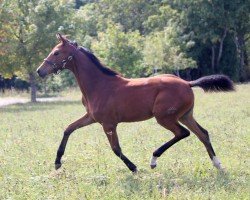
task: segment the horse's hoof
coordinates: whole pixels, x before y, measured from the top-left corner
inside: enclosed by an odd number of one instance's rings
[[[150,163],[151,170],[152,169],[154,169],[157,165],[157,157],[153,156],[152,157]]]
[[[132,170],[132,172],[134,175],[138,174],[138,172],[137,168],[136,168]]]
[[[223,168],[219,169],[219,172],[223,174],[226,174],[227,172],[226,168],[225,167],[221,167]]]
[[[156,167],[157,165],[150,165],[151,169],[157,168]]]
[[[219,170],[223,170],[223,168],[219,159],[215,156],[214,156],[212,160],[214,167],[215,167]]]
[[[55,164],[55,169],[58,170],[61,166],[62,164],[60,162],[59,164]]]

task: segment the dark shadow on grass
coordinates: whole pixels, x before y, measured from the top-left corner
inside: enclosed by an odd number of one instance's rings
[[[125,196],[129,198],[131,196],[141,194],[147,194],[150,198],[154,199],[154,194],[157,189],[160,192],[161,189],[162,177],[159,177],[153,173],[150,169],[146,170],[147,169],[139,170],[138,174],[133,174],[126,169],[122,172],[127,174],[127,175],[122,177],[119,181],[119,184],[123,189]],[[122,171],[118,172],[121,173],[121,172]]]
[[[10,113],[25,112],[29,112],[45,110],[52,110],[62,106],[73,105],[82,105],[80,100],[76,100],[72,101],[68,100],[70,101],[62,101],[44,102],[31,103],[20,104],[16,104],[3,107],[0,107],[0,113]]]
[[[208,172],[206,176],[196,176],[193,174],[187,174],[181,175],[177,177],[174,175],[175,178],[170,179],[169,183],[165,183],[167,188],[171,192],[174,188],[175,187],[180,187],[183,185],[187,185],[189,190],[194,191],[200,190],[203,192],[224,190],[230,193],[237,190],[239,186],[240,187],[244,187],[244,183],[240,183],[240,180],[237,179],[242,176],[242,172],[232,172],[234,173],[226,172],[219,172],[215,170],[212,170]],[[246,175],[247,177],[247,173],[243,173],[245,177]],[[247,186],[245,183],[245,187]]]

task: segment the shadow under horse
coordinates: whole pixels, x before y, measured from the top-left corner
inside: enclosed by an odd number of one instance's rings
[[[82,102],[86,109],[86,114],[82,117],[68,126],[65,131],[60,145],[58,149],[55,164],[56,169],[61,168],[61,159],[64,153],[67,142],[72,132],[82,127],[95,123],[101,124],[113,151],[126,165],[132,172],[137,172],[137,167],[123,153],[120,147],[116,129],[119,122],[133,122],[146,120],[155,117],[159,124],[173,133],[174,137],[154,151],[150,163],[151,168],[155,168],[157,164],[157,159],[170,147],[181,140],[189,136],[191,131],[195,134],[204,145],[215,167],[222,170],[221,164],[215,153],[209,138],[209,133],[193,118],[194,94],[191,88],[196,86],[201,87],[205,92],[216,91],[233,91],[234,87],[233,83],[227,76],[221,75],[216,75],[206,76],[194,81],[189,82],[170,74],[165,74],[147,78],[128,79],[103,65],[94,54],[87,49],[78,45],[76,42],[72,42],[62,35],[56,34],[60,42],[56,45],[48,56],[37,70],[40,77],[44,77],[52,73],[57,74],[64,69],[68,69],[74,73],[82,93]],[[180,124],[184,124],[187,128],[185,128]]]

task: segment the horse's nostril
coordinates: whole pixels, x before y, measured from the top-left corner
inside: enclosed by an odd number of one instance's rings
[[[40,77],[44,78],[45,76],[45,74],[39,69],[37,69],[37,73]]]

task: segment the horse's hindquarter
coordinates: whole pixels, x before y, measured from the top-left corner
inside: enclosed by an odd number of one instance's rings
[[[145,120],[150,118],[156,114],[173,114],[173,112],[179,112],[180,115],[190,109],[193,104],[193,94],[192,90],[186,81],[172,75],[162,75],[156,77],[136,79],[130,79],[127,84],[120,88],[115,95],[116,101],[116,112],[120,122],[140,121]]]
[[[171,76],[158,76],[161,80],[161,87],[160,91],[157,96],[154,103],[153,112],[155,117],[165,118],[168,117],[173,117],[177,119],[191,109],[194,103],[194,95],[192,90],[188,82],[184,80],[177,77]]]

